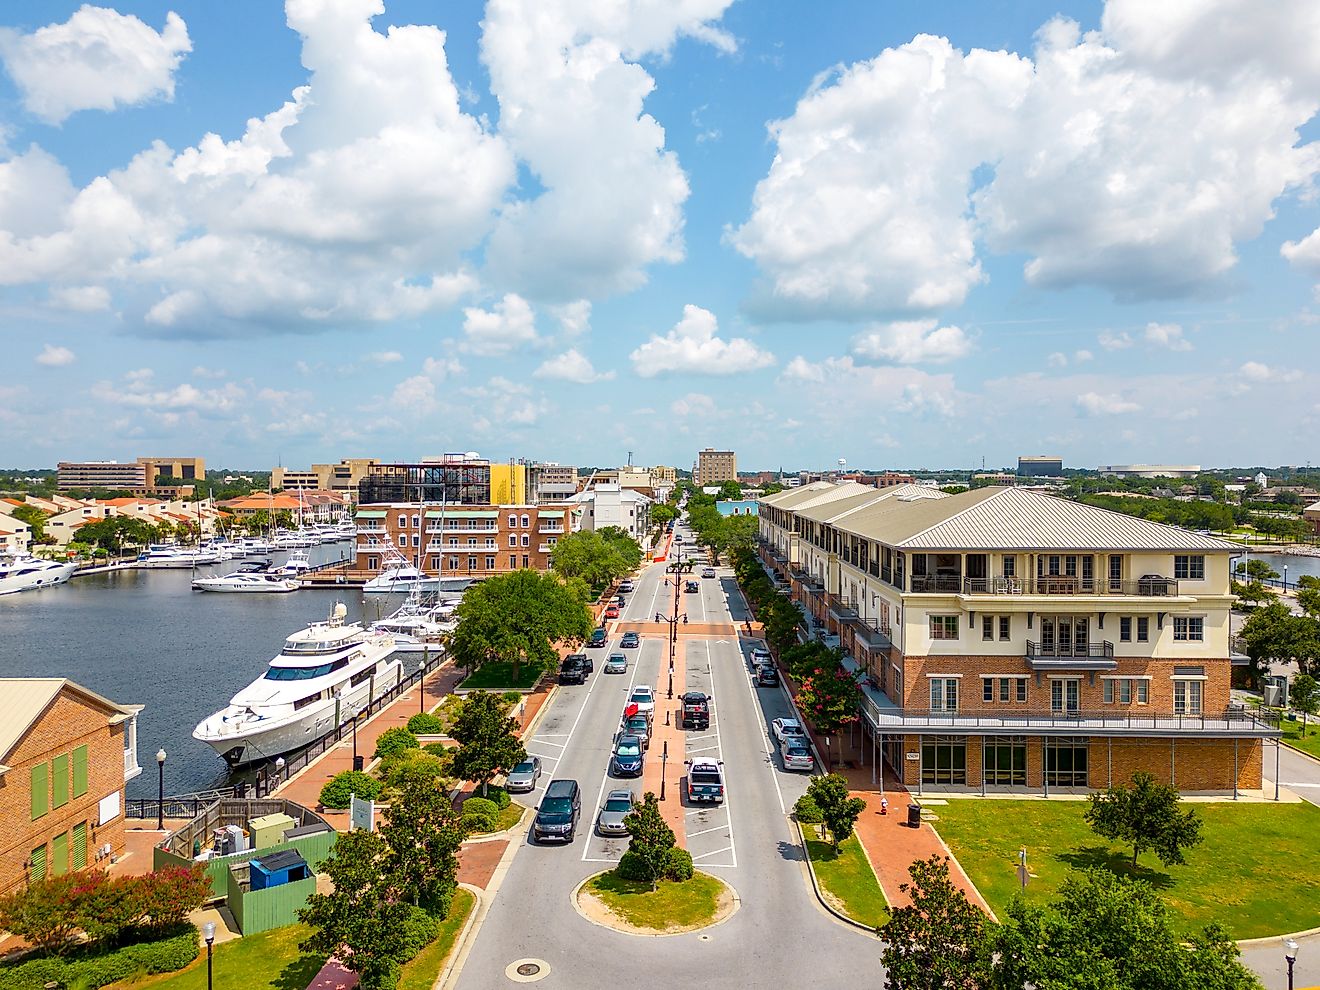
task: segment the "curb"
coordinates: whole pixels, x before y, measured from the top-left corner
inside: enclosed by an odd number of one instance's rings
[[[801,824],[794,819],[794,824],[798,834],[805,861],[814,891],[819,902],[824,909],[841,922],[853,928],[866,933],[876,938],[880,937],[876,929],[855,920],[835,908],[825,899],[806,845],[807,840]],[[877,885],[879,880],[877,875]]]
[[[437,977],[433,987],[438,989],[446,985],[460,957],[465,957],[471,935],[474,930],[476,919],[485,912],[486,901],[480,888],[462,882],[458,886],[474,895],[474,903],[462,930]]]
[[[1320,927],[1302,931],[1284,934],[1237,941],[1236,945],[1241,950],[1257,948],[1268,946],[1276,948],[1283,939],[1299,939],[1316,935],[1320,935]]]
[[[949,861],[957,866],[959,872],[966,881],[968,886],[981,903],[973,906],[980,906],[992,921],[998,924],[998,918],[986,899],[952,851],[932,823],[926,823],[931,828],[931,832],[936,838]]]
[[[1280,738],[1279,742],[1291,751],[1320,766],[1320,758],[1295,746]]]
[[[454,954],[445,972],[434,984],[434,990],[448,990],[456,985],[476,938],[511,864],[513,856],[522,846],[523,842],[511,841],[493,872],[489,886],[483,891],[466,884],[460,885],[478,893],[478,902],[469,923],[471,934],[461,937],[458,951]],[[526,831],[521,822],[513,831]]]
[[[675,932],[651,932],[631,931],[610,925],[587,916],[579,904],[579,894],[589,881],[612,871],[605,870],[588,876],[575,886],[570,896],[574,908],[578,915],[591,924],[609,931],[628,936],[646,938],[665,938],[689,935],[722,925],[734,917],[741,907],[741,899],[735,887],[721,877],[708,873],[704,874],[720,881],[731,894],[733,899],[733,906],[727,915],[708,924]]]
[[[545,700],[526,727],[519,736],[520,741],[532,738],[560,689],[560,684],[554,684],[546,696]]]

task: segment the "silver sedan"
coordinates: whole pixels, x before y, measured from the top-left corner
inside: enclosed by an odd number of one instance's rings
[[[530,756],[529,758],[518,764],[507,774],[506,787],[507,792],[529,792],[534,790],[538,784],[542,769],[540,757]]]
[[[623,821],[635,809],[636,801],[631,791],[623,789],[609,791],[598,815],[597,828],[598,833],[604,836],[613,836],[628,835]]]

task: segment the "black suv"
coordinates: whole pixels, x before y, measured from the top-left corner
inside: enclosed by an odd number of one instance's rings
[[[710,720],[709,701],[708,696],[700,692],[688,692],[681,696],[682,709],[681,720],[681,728],[705,729],[709,727]]]
[[[586,645],[590,648],[602,648],[606,646],[608,637],[607,630],[603,627],[597,627],[592,633]]]
[[[573,843],[581,809],[580,790],[577,781],[569,779],[557,779],[550,782],[536,814],[533,827],[533,837],[536,842],[551,840]]]
[[[592,659],[584,653],[570,655],[563,661],[559,675],[559,684],[585,684],[586,679],[594,672],[594,665]]]

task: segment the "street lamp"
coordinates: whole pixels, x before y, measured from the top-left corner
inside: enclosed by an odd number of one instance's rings
[[[419,714],[425,714],[425,701],[424,697],[425,693],[424,680],[426,661],[425,657],[419,661]]]
[[[156,758],[158,765],[159,780],[158,795],[158,830],[164,831],[163,818],[163,803],[164,799],[163,768],[168,755],[162,747],[156,754]]]
[[[1287,964],[1288,990],[1293,990],[1294,970],[1294,965],[1298,954],[1299,944],[1295,939],[1289,937],[1283,940],[1283,944],[1285,951],[1285,959]]]
[[[207,946],[207,984],[208,990],[213,990],[212,951],[215,935],[215,931],[216,925],[212,922],[207,922],[202,927],[203,936]]]
[[[662,776],[659,800],[665,801],[665,783],[666,775],[667,759],[668,739],[664,741],[661,758],[662,764]]]
[[[1283,591],[1286,593],[1288,586],[1287,580],[1288,566],[1287,564],[1283,564]]]

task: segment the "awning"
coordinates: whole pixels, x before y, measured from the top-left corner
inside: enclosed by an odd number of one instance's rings
[[[383,510],[360,510],[355,514],[355,518],[360,518],[383,519],[387,516],[387,512]]]

